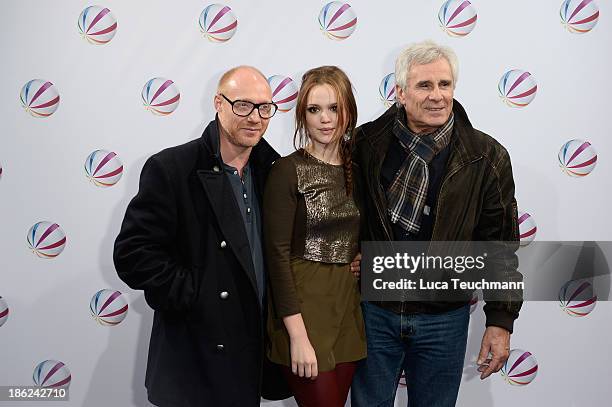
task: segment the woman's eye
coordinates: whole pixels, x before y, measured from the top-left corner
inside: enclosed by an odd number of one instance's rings
[[[316,113],[320,110],[316,107],[308,107],[307,110],[310,113]]]
[[[337,112],[338,108],[337,105],[333,105],[335,106],[331,106],[330,109],[332,112]]]

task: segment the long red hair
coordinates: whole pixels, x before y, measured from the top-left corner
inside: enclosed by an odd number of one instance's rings
[[[338,119],[337,130],[332,141],[339,143],[339,154],[343,165],[345,177],[345,185],[347,194],[351,194],[353,189],[352,172],[352,153],[354,141],[353,135],[357,120],[357,107],[353,92],[351,83],[346,74],[339,68],[335,66],[321,66],[307,71],[302,77],[302,81],[298,96],[295,114],[295,122],[294,145],[296,149],[304,147],[308,141],[308,137],[306,125],[306,113],[308,96],[313,87],[325,84],[329,85],[336,92]]]

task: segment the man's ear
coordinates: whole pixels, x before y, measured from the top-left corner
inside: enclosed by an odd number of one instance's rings
[[[222,102],[221,97],[219,94],[215,94],[213,101],[214,107],[217,112],[219,112],[221,107]]]
[[[398,85],[395,85],[396,100],[399,104],[404,105],[405,105],[405,93],[403,89]]]

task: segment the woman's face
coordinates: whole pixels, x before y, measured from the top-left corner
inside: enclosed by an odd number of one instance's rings
[[[306,116],[306,123],[307,131],[310,141],[319,148],[332,147],[331,143],[337,140],[336,133],[337,135],[338,115],[338,110],[337,97],[333,88],[326,84],[323,84],[312,87],[307,97]]]

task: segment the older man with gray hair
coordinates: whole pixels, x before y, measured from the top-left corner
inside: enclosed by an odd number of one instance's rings
[[[465,110],[453,97],[458,71],[457,57],[451,49],[428,41],[409,46],[397,58],[395,70],[397,103],[375,120],[356,129],[355,172],[355,188],[363,219],[362,241],[491,241],[514,242],[518,240],[517,211],[510,158],[506,149],[490,136],[472,127]],[[362,302],[368,344],[367,357],[359,366],[351,390],[353,407],[393,406],[400,373],[405,372],[410,407],[455,406],[463,369],[469,318],[468,298],[461,301],[444,301],[441,294],[440,301]],[[499,370],[509,355],[511,332],[522,303],[522,291],[511,291],[503,302],[485,295],[486,328],[477,362],[482,379]],[[510,280],[521,280],[516,255],[512,250],[504,262],[504,277]]]

